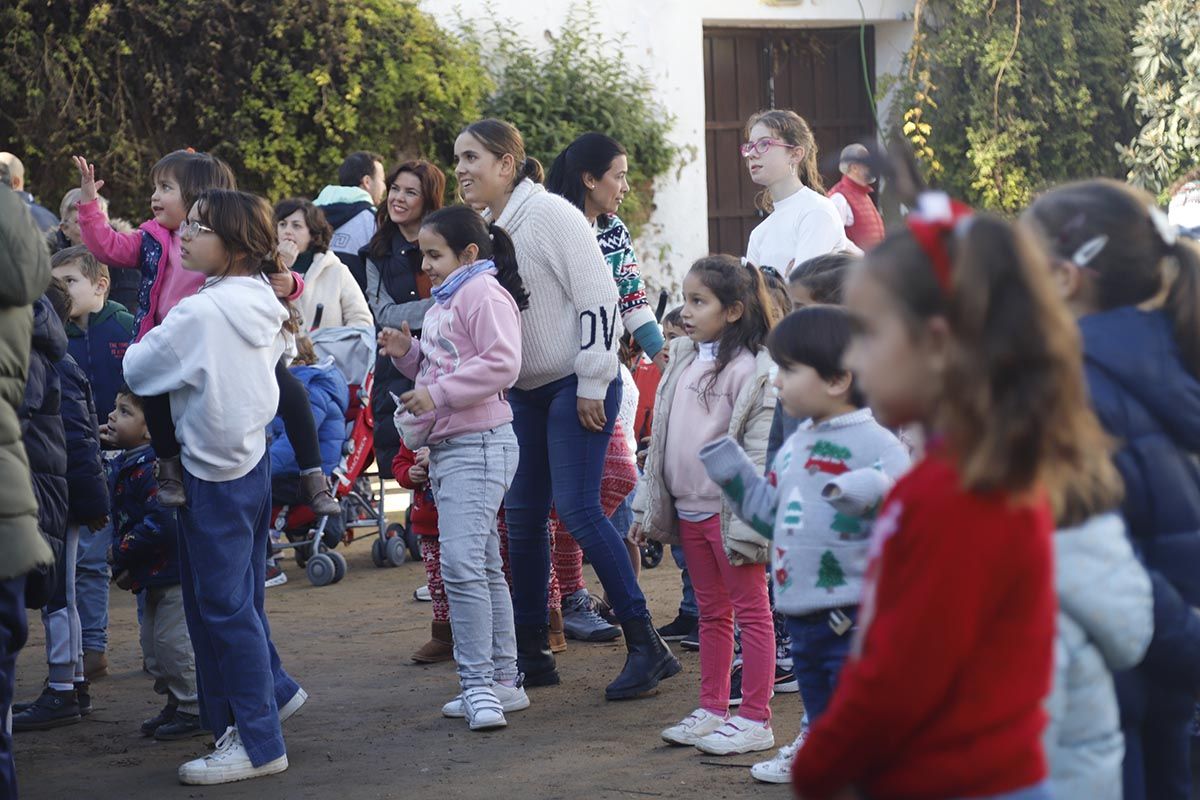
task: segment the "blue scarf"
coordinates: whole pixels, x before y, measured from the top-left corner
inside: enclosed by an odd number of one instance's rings
[[[432,296],[439,305],[447,305],[454,293],[465,283],[480,274],[486,274],[497,275],[497,268],[491,259],[478,261],[460,268],[453,273],[440,285],[432,289]]]

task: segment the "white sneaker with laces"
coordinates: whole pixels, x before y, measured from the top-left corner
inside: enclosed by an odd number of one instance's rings
[[[470,730],[476,731],[496,729],[506,727],[507,723],[501,703],[492,687],[484,686],[466,689],[462,694],[462,704]]]
[[[298,688],[296,694],[289,700],[287,704],[278,709],[278,714],[280,723],[286,722],[289,718],[293,716],[298,712],[308,699],[308,693],[302,688]]]
[[[432,602],[431,592],[428,585],[424,585],[413,591],[413,599],[419,602]]]
[[[754,779],[763,783],[780,784],[786,784],[791,782],[791,768],[794,761],[807,736],[808,730],[805,726],[793,742],[781,748],[772,759],[755,764],[751,769],[751,774]]]
[[[492,689],[500,703],[504,713],[509,713],[526,709],[530,706],[530,699],[519,680],[516,687],[509,687],[499,683],[494,684]],[[443,716],[450,718],[462,718],[466,716],[466,712],[463,702],[463,694],[459,694],[451,701],[445,704],[442,709]]]
[[[252,763],[235,727],[230,726],[216,743],[214,753],[185,763],[178,768],[178,777],[181,783],[187,785],[212,785],[223,784],[280,773],[289,768],[286,754],[274,760],[256,767]]]
[[[772,749],[775,745],[774,734],[768,725],[738,716],[734,716],[725,722],[720,728],[697,740],[694,746],[702,752],[714,755],[740,754]]]
[[[703,737],[719,729],[725,723],[726,719],[703,709],[696,709],[679,723],[663,730],[661,734],[662,739],[670,744],[685,746],[694,746]]]

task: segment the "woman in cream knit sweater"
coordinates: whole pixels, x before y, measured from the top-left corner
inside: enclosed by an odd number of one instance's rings
[[[507,231],[514,241],[520,273],[530,295],[530,307],[522,313],[522,367],[509,399],[521,452],[519,466],[506,500],[519,662],[527,686],[552,685],[560,681],[549,646],[546,608],[549,559],[547,522],[551,503],[589,557],[623,627],[628,653],[623,671],[606,689],[607,699],[628,699],[645,693],[681,668],[655,630],[620,535],[601,511],[600,480],[621,397],[617,350],[622,329],[616,285],[585,216],[565,199],[544,191],[541,164],[526,155],[520,133],[507,122],[489,119],[470,124],[455,141],[456,173],[463,198]]]

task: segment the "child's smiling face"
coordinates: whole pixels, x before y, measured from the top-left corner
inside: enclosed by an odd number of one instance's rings
[[[478,258],[478,247],[471,243],[459,254],[455,254],[443,236],[430,226],[421,227],[418,239],[423,256],[422,269],[429,277],[433,286],[439,286],[454,272],[462,266],[473,263]]]

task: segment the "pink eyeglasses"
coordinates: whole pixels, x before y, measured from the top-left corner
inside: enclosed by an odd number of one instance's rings
[[[747,142],[740,145],[740,152],[743,158],[749,157],[752,153],[756,153],[760,155],[766,154],[771,147],[780,147],[789,149],[793,149],[799,145],[792,145],[784,141],[777,139],[764,137],[752,142]]]

